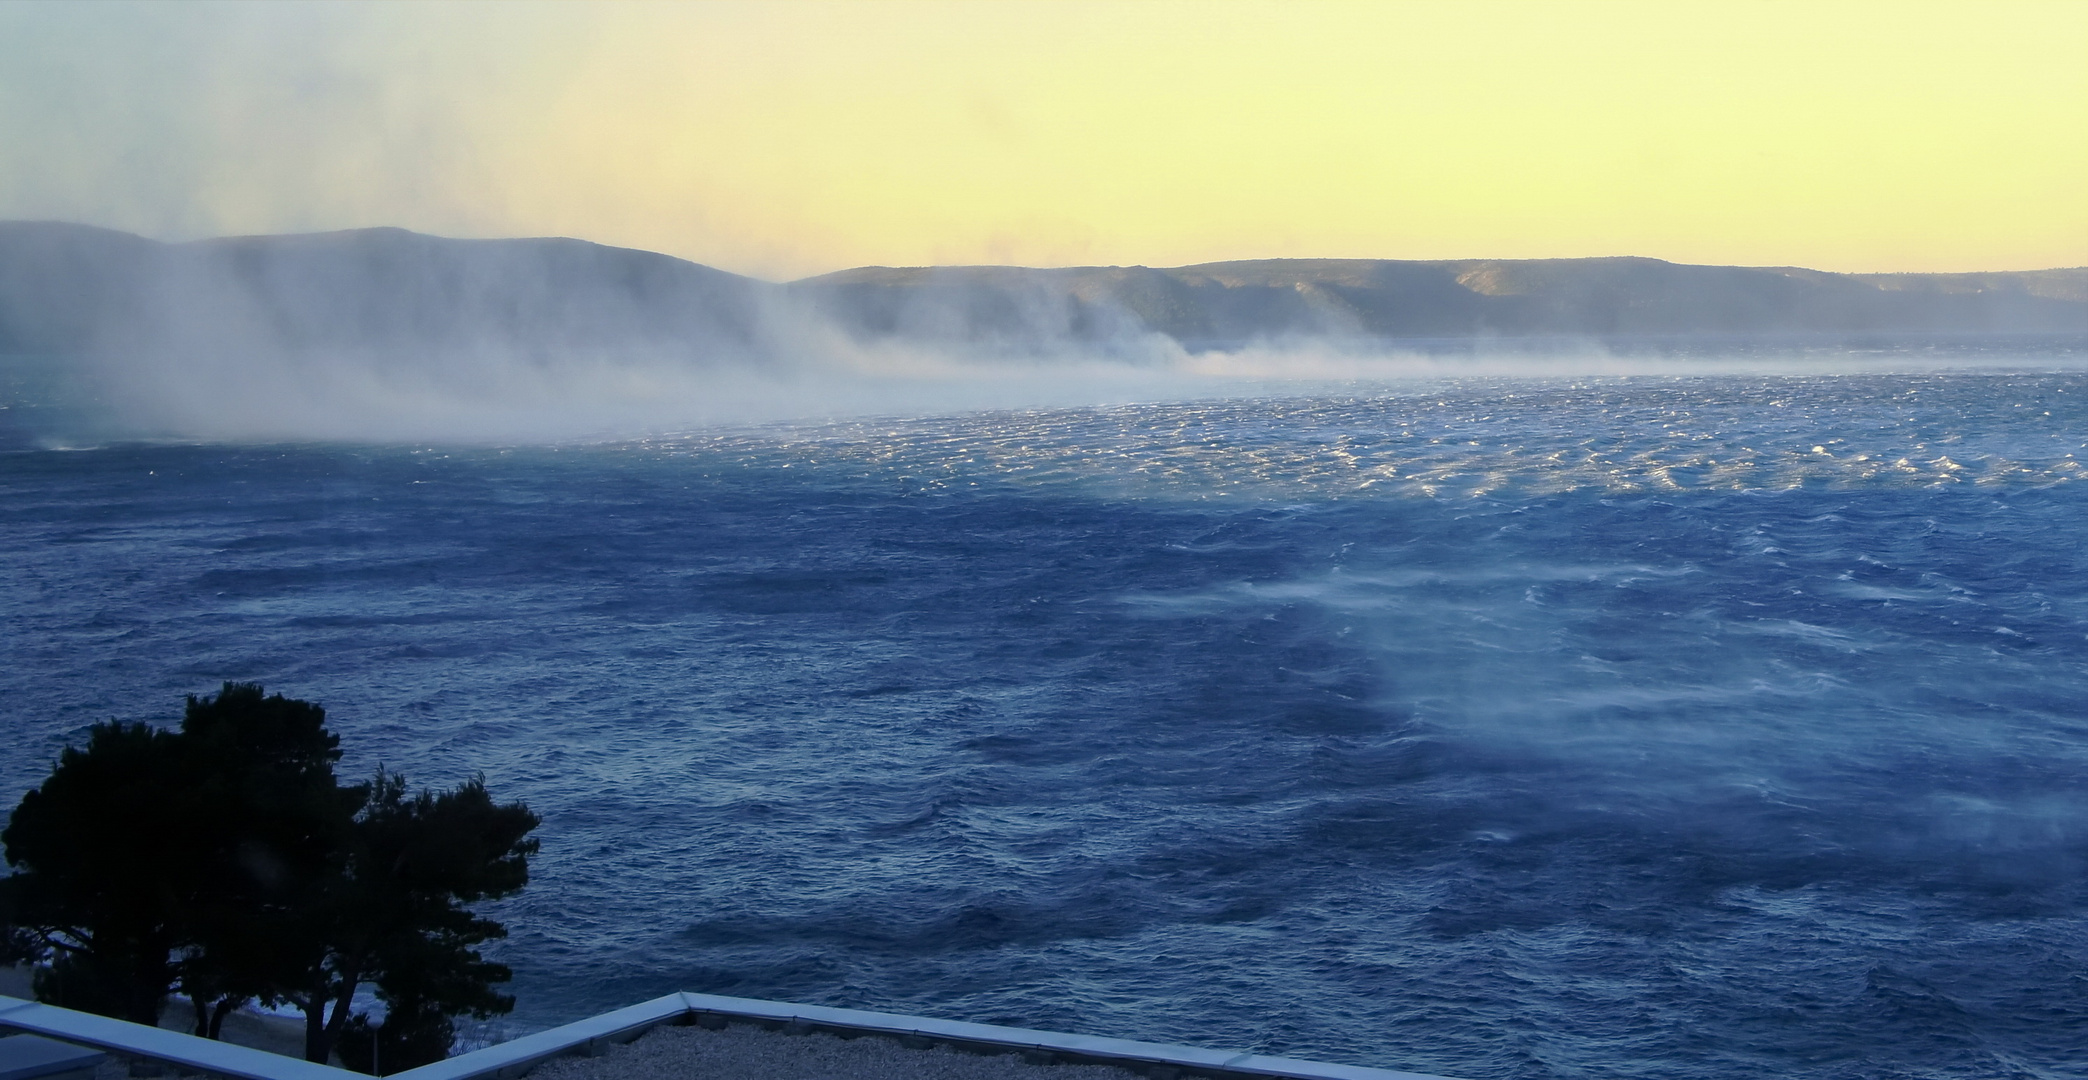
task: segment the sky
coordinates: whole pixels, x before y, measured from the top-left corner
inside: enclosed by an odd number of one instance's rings
[[[846,3],[0,3],[0,218],[78,220],[164,239],[393,225],[454,237],[564,235],[669,254],[777,280],[855,266],[972,263],[1165,265],[1269,257],[1502,258],[1643,255],[1678,261],[1868,271],[2002,270],[2088,265],[2088,6],[2065,2],[1235,3],[854,0]]]

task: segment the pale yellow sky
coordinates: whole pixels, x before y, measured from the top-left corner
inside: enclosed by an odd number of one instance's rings
[[[1803,3],[921,3],[0,5],[0,217],[79,219],[165,238],[390,224],[461,237],[562,234],[665,252],[772,279],[873,263],[1179,264],[1256,257],[1535,257],[1636,254],[1688,262],[1803,265],[1836,270],[1973,270],[2088,265],[2088,3]]]

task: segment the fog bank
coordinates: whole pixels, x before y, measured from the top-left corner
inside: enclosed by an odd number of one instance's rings
[[[780,285],[660,255],[564,239],[458,241],[387,229],[165,244],[83,225],[0,222],[0,439],[15,446],[126,438],[513,442],[627,436],[725,423],[1291,392],[1307,386],[1418,378],[1661,374],[2068,363],[2088,353],[2088,269],[1969,275],[1840,275],[1801,270],[1684,266],[1647,259],[1428,262],[1281,260],[1175,268],[866,268]]]

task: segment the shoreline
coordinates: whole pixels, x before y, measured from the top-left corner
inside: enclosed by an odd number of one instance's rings
[[[303,1051],[303,1024],[299,1018],[270,1014],[246,1006],[227,1016],[222,1029],[223,1042],[302,1060]],[[193,1031],[193,1012],[187,997],[171,995],[161,1013],[158,1028],[190,1035]],[[31,969],[19,966],[0,966],[0,995],[34,1001]]]

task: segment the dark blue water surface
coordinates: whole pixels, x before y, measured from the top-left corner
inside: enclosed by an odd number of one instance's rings
[[[1185,403],[751,430],[566,448],[129,446],[0,454],[0,794],[10,806],[94,720],[177,718],[182,697],[236,678],[325,703],[357,773],[382,764],[442,785],[483,770],[497,796],[524,798],[546,818],[532,887],[502,908],[523,1031],[683,988],[1260,1051],[1473,1077],[2039,1077],[2079,1075],[2088,1055],[2088,492],[2088,376],[1929,375],[1412,384],[1323,397]]]

